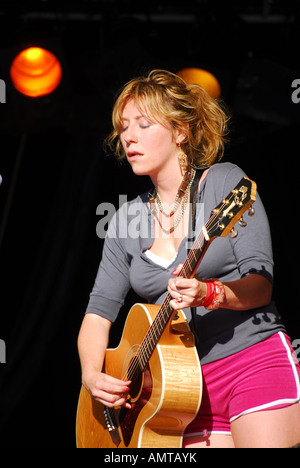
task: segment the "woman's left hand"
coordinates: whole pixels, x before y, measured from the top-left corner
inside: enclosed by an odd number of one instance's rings
[[[187,279],[182,277],[174,277],[169,280],[168,285],[168,292],[173,298],[170,302],[171,307],[176,310],[185,308],[190,307],[196,307],[201,305],[204,300],[206,296],[207,291],[207,287],[205,283],[199,277],[195,277],[191,279]],[[181,264],[171,273],[175,276],[179,274],[183,265]]]

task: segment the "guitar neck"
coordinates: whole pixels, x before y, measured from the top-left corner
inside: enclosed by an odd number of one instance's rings
[[[164,301],[161,306],[159,311],[141,344],[137,353],[137,359],[139,363],[140,371],[144,371],[151,356],[163,332],[169,321],[176,311],[171,307],[170,302],[173,298],[168,293]],[[202,259],[206,251],[212,240],[203,233],[208,231],[204,227],[189,252],[179,275],[181,277],[188,278],[192,278],[195,274]]]
[[[189,251],[189,252],[181,270],[180,274],[178,276],[186,278],[193,278],[197,270],[207,249],[211,243],[213,239],[208,236],[206,226],[206,224],[202,229],[199,235]]]

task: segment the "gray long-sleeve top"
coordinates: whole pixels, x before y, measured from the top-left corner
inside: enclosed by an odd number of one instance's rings
[[[149,303],[161,304],[166,295],[168,281],[177,265],[184,262],[187,254],[187,243],[185,238],[180,244],[177,255],[173,262],[166,268],[155,263],[145,255],[145,251],[151,247],[154,237],[153,216],[147,205],[149,192],[121,206],[111,221],[104,244],[102,258],[86,312],[100,315],[114,322],[130,288]],[[237,227],[238,235],[235,239],[219,237],[212,242],[199,266],[197,273],[202,279],[217,278],[221,281],[234,281],[252,273],[263,275],[272,283],[273,277],[273,263],[271,239],[268,220],[262,203],[258,195],[255,204],[255,215],[251,217],[245,216],[247,228]],[[220,308],[211,312],[201,307],[197,307],[194,323],[197,335],[197,347],[202,364],[228,356],[259,342],[278,331],[285,331],[274,303],[257,309],[239,311]],[[245,175],[239,167],[230,163],[220,163],[212,166],[201,185],[197,203],[196,234],[209,218],[212,210],[222,201]],[[191,322],[191,309],[184,309],[187,319]]]

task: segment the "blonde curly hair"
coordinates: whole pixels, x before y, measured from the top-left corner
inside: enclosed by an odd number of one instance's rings
[[[112,115],[113,130],[106,140],[106,145],[114,151],[118,159],[122,160],[125,155],[120,139],[123,125],[122,116],[124,108],[129,100],[134,99],[141,113],[151,120],[155,120],[161,124],[169,127],[174,130],[184,130],[187,135],[181,147],[188,157],[188,162],[195,167],[206,165],[210,166],[222,158],[226,139],[229,117],[221,102],[210,97],[206,91],[196,84],[188,84],[177,75],[165,70],[153,70],[147,76],[143,76],[133,79],[123,87],[115,102]]]

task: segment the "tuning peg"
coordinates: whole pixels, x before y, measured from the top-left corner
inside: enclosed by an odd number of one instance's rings
[[[233,228],[232,228],[229,235],[230,235],[230,238],[233,239],[237,237],[238,233],[238,231]]]
[[[254,215],[255,214],[255,210],[252,205],[251,207],[250,205],[249,211],[248,209],[248,214],[250,217]]]
[[[241,217],[239,221],[240,226],[244,228],[245,226],[246,228],[247,224],[243,219],[243,217]]]

